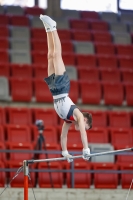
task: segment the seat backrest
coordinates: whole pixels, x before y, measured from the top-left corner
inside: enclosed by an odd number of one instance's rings
[[[123,44],[127,45],[132,43],[131,39],[131,35],[128,33],[114,33],[113,36],[113,40],[115,44]]]
[[[77,41],[79,42],[74,42],[74,44],[75,52],[81,54],[79,53],[84,54],[94,54],[95,53],[94,46],[92,42],[81,42]]]
[[[7,6],[6,9],[6,14],[13,15],[23,15],[24,13],[24,9],[22,7],[18,6],[14,6],[10,5],[11,6]]]
[[[4,108],[2,107],[0,107],[0,124],[2,125],[6,123],[7,122],[6,119],[6,113]]]
[[[116,13],[110,12],[102,12],[100,16],[102,20],[109,22],[117,22],[118,20],[118,15]]]
[[[31,56],[29,51],[24,51],[20,52],[16,51],[11,51],[10,53],[11,63],[17,63],[21,64],[19,63],[24,64],[31,64]]]
[[[25,40],[29,40],[30,36],[30,31],[28,27],[14,26],[12,26],[10,30],[12,38],[17,39],[23,39],[24,37]]]
[[[70,80],[77,80],[77,69],[74,67],[70,66],[66,66],[66,70]]]
[[[22,40],[18,39],[12,39],[11,41],[10,39],[11,50],[18,51],[30,51],[30,42],[26,39],[20,39]]]
[[[10,100],[9,93],[9,88],[8,79],[5,77],[0,77],[0,100]]]
[[[17,64],[12,64],[10,65],[11,73],[12,77],[19,78],[32,78],[32,66],[28,64],[23,64],[21,65]]]
[[[88,139],[90,143],[100,143],[98,144],[103,143],[109,143],[109,137],[108,130],[105,128],[101,128],[103,127],[99,128],[101,127],[94,127],[88,131],[87,132]]]
[[[130,114],[128,112],[122,111],[111,111],[109,112],[108,113],[109,121],[109,125],[110,127],[114,127],[125,128],[123,127],[127,128],[130,128],[131,126]]]
[[[20,142],[24,143],[29,142],[30,144],[31,140],[31,132],[30,128],[26,125],[8,125],[6,126],[7,130],[7,137],[9,142],[18,142],[22,143]]]
[[[107,144],[103,143],[99,144],[89,143],[89,148],[90,146],[91,153],[96,153],[100,152],[98,153],[102,152],[113,151],[114,149],[114,147],[110,144],[109,143]],[[114,154],[110,154],[112,155],[95,156],[91,158],[91,162],[100,163],[104,163],[102,162],[109,163],[114,163],[115,161],[115,156]]]
[[[120,23],[110,23],[110,31],[118,33],[116,32],[118,32],[122,33],[120,32],[125,33],[127,32],[127,24],[122,23],[118,22]]]
[[[28,108],[6,108],[6,110],[8,114],[9,124],[22,125],[31,125],[32,123],[32,119],[31,110]]]
[[[31,19],[31,26],[35,28],[43,28],[44,26],[42,22],[39,18],[38,16],[32,16]]]

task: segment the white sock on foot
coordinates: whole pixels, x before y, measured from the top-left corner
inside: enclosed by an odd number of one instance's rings
[[[40,18],[42,21],[46,30],[46,32],[48,32],[56,30],[56,22],[53,20],[48,16],[44,15],[40,15]]]

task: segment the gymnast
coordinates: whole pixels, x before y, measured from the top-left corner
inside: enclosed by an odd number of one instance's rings
[[[58,35],[56,26],[56,22],[48,16],[44,15],[40,15],[40,19],[41,19],[44,25],[45,29],[47,33],[48,53],[48,75],[49,76],[44,79],[48,86],[51,93],[52,93],[55,111],[64,121],[62,128],[61,135],[61,140],[62,156],[66,157],[69,163],[73,161],[72,157],[73,156],[68,153],[67,146],[67,135],[70,127],[72,123],[75,125],[75,129],[80,131],[81,139],[83,145],[83,149],[82,151],[83,155],[83,159],[88,160],[89,160],[90,149],[88,147],[88,142],[86,130],[89,130],[92,126],[92,116],[90,113],[86,112],[81,112],[77,106],[73,103],[69,96],[70,82],[69,78],[66,72],[65,66],[63,62],[62,55],[61,43]]]

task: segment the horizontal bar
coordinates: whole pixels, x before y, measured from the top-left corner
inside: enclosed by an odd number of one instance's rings
[[[112,151],[102,152],[91,154],[88,156],[92,157],[97,156],[101,156],[110,154],[114,154],[123,152],[128,151],[133,151],[133,147],[131,148],[129,148],[117,150]],[[27,160],[28,164],[36,163],[43,162],[47,162],[62,161],[67,160],[67,158],[65,157],[61,157],[59,158],[53,158],[45,159],[31,160]],[[83,158],[83,155],[79,155],[75,156],[72,156],[72,160],[73,159]]]

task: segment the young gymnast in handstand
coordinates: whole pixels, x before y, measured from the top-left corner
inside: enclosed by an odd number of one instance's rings
[[[62,155],[67,158],[68,162],[72,162],[73,160],[67,150],[67,135],[70,127],[73,122],[75,126],[75,129],[80,131],[81,139],[83,146],[83,159],[88,160],[89,160],[90,150],[88,147],[88,141],[86,131],[92,127],[92,115],[89,113],[82,113],[72,101],[69,97],[70,81],[68,76],[66,72],[65,66],[62,59],[62,53],[61,44],[57,31],[56,26],[56,22],[53,20],[48,16],[44,15],[40,15],[40,19],[41,19],[44,25],[45,29],[47,33],[48,53],[48,77],[44,79],[48,86],[52,94],[54,103],[54,107],[56,111],[60,118],[62,118],[64,121],[62,128],[61,135],[61,139]]]

